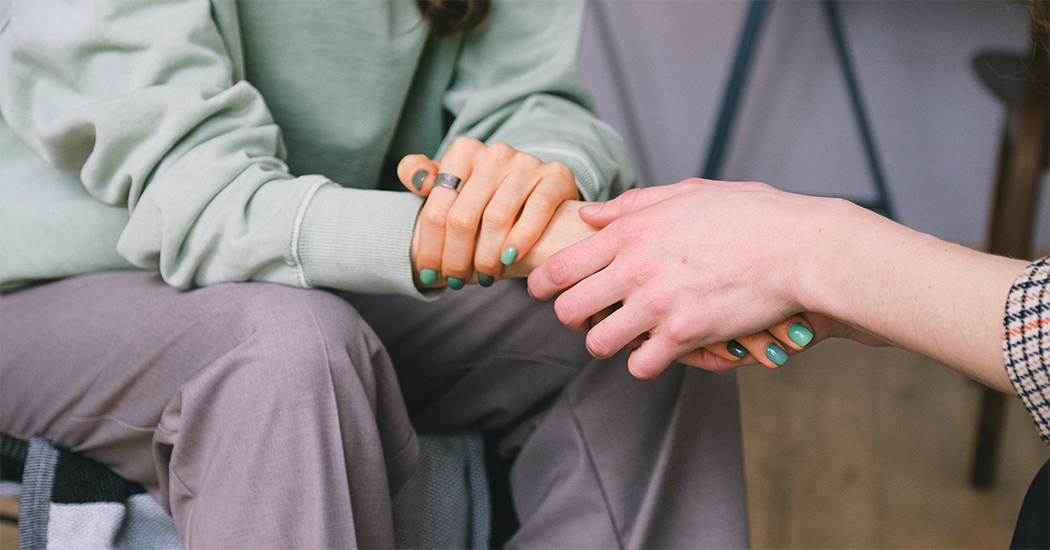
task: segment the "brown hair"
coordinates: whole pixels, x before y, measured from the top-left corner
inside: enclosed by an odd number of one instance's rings
[[[422,13],[423,18],[431,22],[433,35],[437,38],[468,31],[480,25],[488,14],[491,4],[490,0],[416,0],[418,6]]]

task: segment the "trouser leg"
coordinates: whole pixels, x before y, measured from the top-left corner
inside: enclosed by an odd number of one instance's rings
[[[748,542],[736,376],[717,375],[676,364],[654,380],[641,381],[629,376],[625,352],[606,360],[594,360],[586,351],[582,337],[559,324],[550,303],[538,303],[527,296],[523,281],[503,281],[490,288],[472,287],[446,294],[436,303],[422,303],[401,297],[355,296],[348,298],[379,335],[391,353],[414,424],[422,432],[446,432],[469,428],[500,429],[508,433],[501,446],[517,452],[511,476],[513,498],[521,527],[509,544],[516,547],[561,548],[744,547]]]
[[[388,477],[397,486],[408,475],[417,447],[389,360],[376,336],[344,301],[328,293],[261,284],[220,285],[187,292],[176,292],[149,273],[127,272],[78,277],[14,293],[0,298],[0,378],[0,429],[21,437],[42,435],[112,467],[118,474],[144,484],[171,512],[188,547],[377,547],[393,545]]]

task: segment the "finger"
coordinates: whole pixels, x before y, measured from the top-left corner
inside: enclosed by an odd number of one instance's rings
[[[704,346],[702,349],[708,352],[731,362],[739,362],[743,356],[747,355],[746,349],[741,346],[738,349],[743,350],[743,354],[733,352],[739,344],[734,341],[732,342],[721,342]]]
[[[449,278],[449,286],[454,289],[462,288],[469,274],[458,272],[454,275],[450,274],[443,264],[444,253],[447,246],[449,217],[458,199],[459,190],[472,175],[472,161],[478,151],[485,146],[478,141],[468,138],[458,138],[448,149],[440,162],[441,173],[459,179],[458,189],[454,190],[434,183],[437,179],[437,175],[426,185],[431,185],[429,197],[421,213],[421,224],[419,243],[417,250],[417,264],[420,268],[420,278],[426,284],[428,275],[432,280],[437,275]]]
[[[538,180],[531,171],[511,169],[494,193],[483,213],[477,239],[477,249],[474,256],[474,266],[478,272],[498,276],[505,265],[501,260],[505,250],[504,243],[519,216],[523,206],[527,201]],[[514,260],[519,256],[515,248]]]
[[[543,177],[530,194],[518,218],[503,244],[503,252],[512,249],[517,251],[516,258],[526,257],[538,241],[553,217],[559,205],[566,201],[578,198],[578,193],[572,172],[561,163],[548,165]],[[501,261],[506,259],[501,253]]]
[[[554,305],[555,312],[561,322],[573,330],[581,331],[585,329],[589,318],[601,311],[622,301],[626,293],[624,286],[625,280],[616,274],[614,269],[608,268],[580,281],[559,296]],[[594,327],[599,327],[622,310],[622,305],[620,310],[612,313]],[[650,328],[646,327],[627,338],[632,337]],[[618,324],[609,328],[618,328]]]
[[[618,302],[600,311],[589,317],[587,321],[582,325],[588,330],[589,330],[608,317],[615,311],[621,307],[622,303]]]
[[[706,347],[687,353],[686,355],[679,357],[676,361],[680,363],[719,373],[727,372],[737,368],[756,363],[753,359],[731,361],[712,351]]]
[[[528,286],[530,295],[539,300],[546,300],[606,267],[614,260],[617,251],[615,231],[603,230],[557,252],[551,256],[528,276]],[[565,304],[572,309],[576,308],[575,298],[573,304]]]
[[[438,173],[439,165],[423,154],[411,154],[402,158],[397,167],[397,175],[402,184],[410,191],[421,196],[428,196],[434,181],[434,176]]]
[[[640,346],[629,355],[628,362],[628,369],[633,376],[640,379],[648,379],[657,376],[679,357],[690,351],[679,344],[660,334],[650,334],[649,338],[642,342]]]
[[[629,190],[612,200],[594,205],[589,205],[580,209],[581,218],[589,224],[599,227],[604,227],[616,219],[626,214],[646,207],[669,198],[679,195],[695,187],[697,180],[688,180],[672,185],[665,185]]]
[[[445,244],[442,258],[444,271],[453,277],[467,277],[473,270],[476,245],[481,233],[481,220],[487,211],[494,194],[505,185],[508,178],[512,180],[520,176],[506,173],[501,163],[475,159],[470,177],[462,185],[458,196],[450,211],[446,224]],[[482,271],[495,277],[499,272],[495,270]]]
[[[587,349],[594,356],[598,358],[605,358],[611,356],[627,345],[652,329],[657,320],[650,315],[631,307],[628,303],[612,313],[588,331],[586,342]],[[673,347],[668,345],[669,339],[650,333],[647,342],[657,338],[658,347]],[[680,349],[671,359],[690,350]],[[644,341],[640,348],[645,346]]]
[[[455,201],[456,193],[448,189],[440,188],[435,190],[428,198],[420,212],[419,234],[416,258],[416,264],[420,274],[420,281],[427,285],[434,285],[442,274],[442,255],[445,231],[445,225],[449,210]]]
[[[783,344],[767,331],[762,331],[757,333],[741,337],[734,339],[746,348],[750,355],[760,363],[769,368],[775,369],[785,364],[789,356],[789,352],[785,348]]]
[[[796,350],[801,350],[806,348],[814,339],[814,334],[812,328],[808,325],[806,320],[800,315],[794,315],[766,330],[780,341]]]

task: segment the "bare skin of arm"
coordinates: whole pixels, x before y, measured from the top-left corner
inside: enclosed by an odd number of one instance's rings
[[[834,334],[869,343],[883,341],[922,354],[1000,391],[1012,391],[1001,358],[1002,320],[1007,293],[1027,262],[985,254],[919,233],[847,202],[785,193],[762,184],[688,180],[672,186],[636,190],[602,205],[582,209],[581,217],[604,230],[556,254],[530,275],[530,293],[543,300],[559,295],[555,308],[564,323],[578,328],[611,303],[621,302],[625,305],[588,331],[588,347],[598,356],[613,352],[643,332],[651,335],[632,355],[628,368],[638,377],[653,377],[672,361],[708,344],[760,330],[800,313],[811,321],[817,340]]]

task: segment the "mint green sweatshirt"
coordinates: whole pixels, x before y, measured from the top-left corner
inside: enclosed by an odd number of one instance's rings
[[[603,200],[628,188],[634,179],[621,138],[595,116],[576,65],[584,1],[495,1],[486,22],[467,34],[434,40],[413,0],[339,1],[88,1],[68,4],[42,0],[3,3],[0,23],[0,282],[6,290],[27,282],[101,270],[136,268],[159,270],[166,282],[180,288],[247,280],[373,293],[396,293],[424,297],[413,284],[409,254],[410,240],[422,199],[400,189],[392,168],[407,153],[422,153],[436,158],[459,135],[506,143],[544,159],[569,165],[584,200]]]

